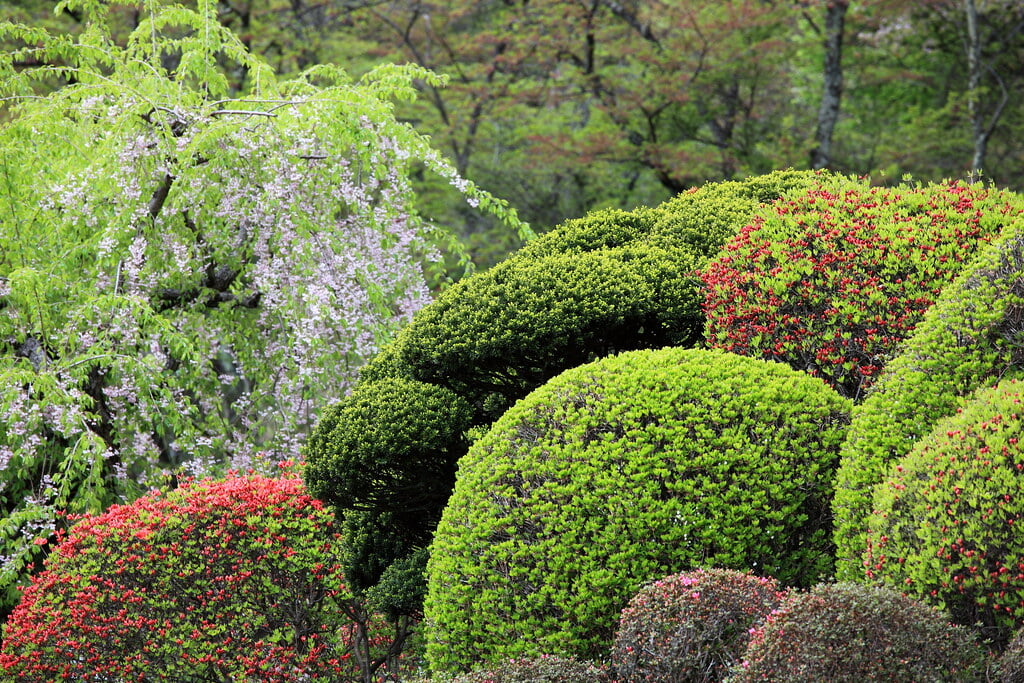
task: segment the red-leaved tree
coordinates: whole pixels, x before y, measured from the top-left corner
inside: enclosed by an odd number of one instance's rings
[[[173,680],[180,681],[368,681],[401,648],[401,637],[389,642],[362,605],[348,594],[340,574],[338,537],[332,530],[332,514],[305,492],[300,479],[287,473],[285,477],[239,476],[188,483],[165,495],[153,492],[129,505],[116,506],[101,515],[84,517],[73,525],[47,560],[45,571],[34,577],[5,628],[0,669],[20,681],[76,680],[81,681]]]

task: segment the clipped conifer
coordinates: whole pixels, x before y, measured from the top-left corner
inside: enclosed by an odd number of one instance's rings
[[[809,585],[831,572],[830,524],[827,512],[838,445],[848,418],[849,404],[819,380],[781,365],[719,352],[670,348],[626,353],[566,371],[515,405],[461,459],[458,481],[431,545],[425,618],[429,625],[427,655],[433,669],[462,670],[506,657],[558,652],[593,660],[606,656],[613,640],[617,615],[643,583],[668,573],[709,565],[768,573],[788,584]]]
[[[859,401],[901,343],[908,336],[945,287],[970,260],[978,247],[996,237],[1015,215],[1006,206],[1012,194],[961,183],[925,186],[869,187],[865,182],[831,177],[802,195],[793,195],[758,213],[751,224],[742,229],[703,273],[706,286],[707,341],[710,346],[745,355],[780,361],[823,378],[843,395]]]
[[[470,424],[486,428],[517,400],[561,371],[616,352],[635,349],[694,345],[702,340],[704,326],[698,270],[763,203],[819,181],[818,173],[786,171],[744,181],[705,185],[658,206],[631,211],[601,210],[562,224],[491,269],[458,282],[423,309],[361,373],[361,399],[344,399],[341,409],[326,411],[305,450],[309,488],[344,514],[350,560],[345,571],[357,588],[375,584],[390,563],[409,556],[432,532],[451,487],[450,469],[466,448],[463,401],[471,407]],[[405,421],[423,425],[425,417],[415,415],[428,386],[453,392],[450,416],[435,402],[427,412],[432,416],[431,451],[419,437],[402,446],[410,431]],[[432,509],[411,511],[407,495],[394,484],[395,476],[437,495]],[[383,382],[420,382],[404,395]],[[374,439],[360,438],[364,426],[371,424]],[[379,387],[388,393],[387,401],[372,398]],[[339,430],[352,438],[328,435]]]
[[[644,586],[623,610],[610,660],[621,683],[711,683],[723,680],[731,668],[740,662],[752,628],[760,624],[784,597],[776,580],[734,570],[708,569],[676,574]]]
[[[993,642],[1002,647],[1024,622],[1024,536],[1019,528],[1024,524],[1024,442],[1024,382],[1008,379],[993,387],[980,390],[957,414],[942,421],[890,470],[884,481],[875,487],[864,561],[868,577],[884,581],[906,593],[947,609],[958,624],[979,625]]]
[[[730,681],[741,683],[757,681],[826,681],[838,683],[858,683],[873,680],[895,683],[961,683],[985,680],[986,655],[965,629],[953,626],[942,612],[906,597],[894,590],[877,586],[840,583],[819,585],[806,592],[791,592],[760,628],[754,629],[741,665],[735,668]]]
[[[842,580],[859,580],[865,575],[862,560],[873,486],[880,482],[891,465],[900,459],[943,418],[952,414],[974,390],[1005,377],[1020,377],[1024,366],[1021,340],[1024,334],[1024,220],[1019,212],[1024,203],[1019,198],[1004,208],[1013,220],[1000,237],[979,255],[976,261],[949,286],[888,366],[866,400],[854,409],[853,420],[842,450],[833,510],[836,524],[837,577]]]

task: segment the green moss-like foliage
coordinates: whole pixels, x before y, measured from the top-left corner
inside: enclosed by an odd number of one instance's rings
[[[1020,630],[1013,638],[999,659],[998,666],[999,682],[1004,683],[1024,683],[1024,630]]]
[[[770,615],[765,624],[753,633],[742,663],[729,680],[733,683],[760,681],[828,681],[832,683],[860,683],[871,680],[899,683],[943,682],[956,683],[985,680],[986,655],[966,630],[953,626],[942,612],[912,600],[891,589],[874,586],[841,583],[816,586],[808,592],[792,592],[786,597],[780,609]]]
[[[611,663],[622,683],[645,681],[649,683],[711,683],[723,680],[730,669],[741,661],[752,627],[757,626],[780,604],[783,595],[776,580],[733,570],[709,569],[676,574],[649,584],[638,592],[623,611],[611,656]]]
[[[959,624],[980,624],[996,645],[1005,645],[1011,633],[1024,624],[1024,469],[1024,391],[1024,383],[1011,379],[979,392],[958,414],[943,420],[890,470],[886,480],[875,488],[865,558],[868,576],[888,582],[905,592],[948,609]]]
[[[1024,366],[1024,222],[1019,216],[944,293],[924,318],[899,355],[892,360],[866,400],[854,410],[853,421],[843,446],[833,510],[836,524],[837,578],[856,581],[863,578],[862,558],[873,486],[880,482],[888,468],[909,451],[917,440],[928,434],[940,419],[953,413],[976,388],[996,383],[1001,377],[1021,377]]]
[[[561,371],[622,350],[699,344],[704,336],[698,269],[766,201],[818,181],[817,173],[788,171],[739,182],[708,185],[682,195],[659,207],[632,211],[602,210],[563,224],[488,271],[456,283],[416,315],[411,323],[362,371],[357,395],[324,414],[305,451],[309,489],[343,513],[348,554],[347,575],[355,588],[374,584],[390,563],[405,557],[431,534],[451,488],[453,463],[467,448],[464,402],[471,406],[470,423],[477,428],[489,425],[517,400]],[[425,386],[448,390],[451,412]],[[421,382],[417,389],[401,387],[400,381]]]
[[[549,655],[542,655],[530,658],[512,659],[495,664],[494,666],[449,678],[433,679],[433,683],[501,683],[600,683],[612,681],[605,670],[591,662],[581,661],[575,658]]]
[[[1014,195],[964,183],[925,186],[869,187],[865,182],[831,178],[801,195],[793,195],[761,212],[728,243],[718,258],[709,264],[703,275],[706,284],[707,340],[709,346],[787,363],[821,377],[845,396],[859,400],[946,285],[967,264],[977,248],[997,236],[1015,215],[1005,207]]]
[[[827,512],[838,445],[848,418],[849,404],[821,382],[785,366],[718,352],[670,349],[626,353],[564,372],[509,410],[462,458],[457,483],[431,546],[425,614],[429,624],[427,657],[435,670],[469,669],[481,662],[546,652],[596,659],[608,654],[618,614],[642,583],[671,572],[709,565],[768,573],[789,584],[810,584],[831,571],[830,525]]]

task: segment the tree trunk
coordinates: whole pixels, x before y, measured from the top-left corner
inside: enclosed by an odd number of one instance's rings
[[[826,9],[824,42],[825,48],[823,93],[817,121],[816,139],[817,147],[812,151],[810,165],[814,170],[829,167],[833,132],[840,110],[840,103],[843,85],[843,76],[841,62],[845,15],[849,5],[848,0],[835,0],[829,2]]]
[[[968,108],[972,129],[973,151],[970,176],[972,180],[977,180],[984,165],[988,136],[983,120],[978,91],[981,79],[981,43],[979,39],[977,7],[974,0],[965,0],[964,5],[967,27],[967,43],[966,47],[968,70]]]

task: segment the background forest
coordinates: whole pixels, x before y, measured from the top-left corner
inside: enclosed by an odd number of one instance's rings
[[[522,218],[541,231],[594,208],[652,206],[691,186],[787,168],[829,168],[893,183],[906,173],[927,181],[979,173],[1004,188],[1024,187],[1024,10],[1016,0],[867,0],[856,2],[734,0],[729,2],[564,0],[450,0],[442,2],[362,0],[226,0],[217,4],[218,19],[284,76],[317,64],[334,63],[357,77],[381,63],[413,63],[448,77],[445,87],[418,81],[422,95],[398,114],[432,139],[464,176],[512,203]],[[463,207],[448,186],[421,178],[420,195],[425,214],[467,236],[477,263],[492,264],[515,245],[493,230],[494,223]],[[34,0],[2,2],[4,17],[69,33],[80,30],[81,11],[53,12],[54,2]],[[137,10],[121,9],[114,30],[126,35],[141,19]],[[238,69],[235,86],[243,88],[248,73]]]

